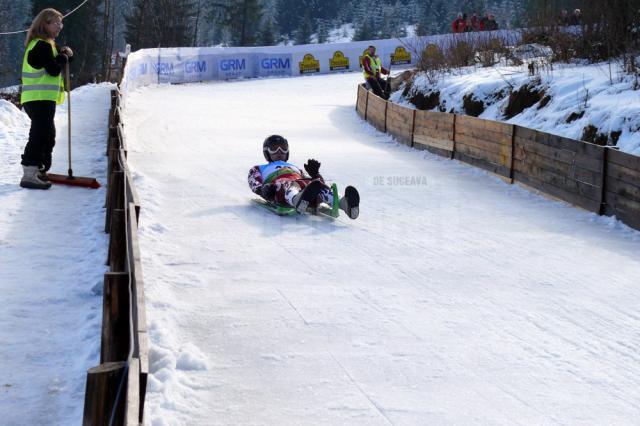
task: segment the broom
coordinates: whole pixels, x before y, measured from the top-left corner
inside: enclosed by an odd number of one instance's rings
[[[73,174],[71,158],[71,91],[70,80],[69,65],[68,62],[65,66],[66,81],[67,95],[68,115],[68,175],[49,173],[47,175],[51,183],[91,188],[94,189],[100,188],[100,183],[95,178],[74,176]]]

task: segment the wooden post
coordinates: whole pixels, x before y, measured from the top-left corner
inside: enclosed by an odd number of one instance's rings
[[[368,101],[369,93],[370,93],[367,89],[366,93],[365,108],[364,120],[367,121],[368,107]]]
[[[125,209],[114,209],[111,216],[111,224],[109,244],[107,265],[108,264],[112,272],[120,272],[125,271],[126,260],[126,246],[125,223]]]
[[[386,133],[387,131],[387,116],[389,101],[385,100],[385,105],[384,122],[384,128],[383,132]]]
[[[412,126],[410,142],[410,145],[413,149],[414,145],[414,135],[415,129],[416,115],[417,111],[415,108],[413,111],[412,117],[413,115],[412,122]]]
[[[608,157],[609,159],[608,153],[610,148],[604,146],[603,150],[603,154],[601,171],[602,175],[601,183],[600,204],[598,211],[598,215],[604,215],[606,210],[606,189],[608,166]]]
[[[452,137],[453,145],[451,153],[450,158],[451,159],[455,158],[456,144],[456,130],[457,114],[453,114],[453,123],[452,130],[453,132]]]
[[[120,382],[124,373],[125,362],[115,362],[113,363],[106,363],[88,370],[87,375],[83,420],[83,426],[108,425],[110,419]],[[118,403],[114,424],[119,425],[123,423],[126,397],[126,381]]]
[[[130,301],[129,294],[129,275],[125,272],[106,272],[104,278],[102,331],[101,348],[101,355],[100,359],[101,363],[121,361],[126,359],[128,355],[130,343],[129,310]]]
[[[105,232],[110,234],[112,225],[112,215],[114,209],[124,209],[124,171],[113,171],[109,177],[107,190],[108,194],[107,209],[105,223]]]
[[[512,184],[514,183],[514,158],[515,160],[514,154],[515,144],[516,130],[518,126],[514,125],[512,125],[511,145],[511,149],[509,177],[509,183]]]

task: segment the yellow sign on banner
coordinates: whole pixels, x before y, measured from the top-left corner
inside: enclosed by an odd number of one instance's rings
[[[398,46],[393,54],[391,54],[391,64],[394,65],[411,64],[411,53],[406,51],[404,47]]]
[[[363,60],[364,56],[368,53],[368,47],[362,52],[364,53],[360,56],[359,57],[359,64],[360,68],[363,68]]]
[[[333,55],[332,59],[330,59],[329,63],[331,71],[338,70],[345,70],[349,69],[349,58],[345,57],[342,51],[336,51]]]
[[[302,61],[299,64],[300,74],[316,73],[320,72],[320,63],[318,59],[317,61],[312,54],[305,54]]]

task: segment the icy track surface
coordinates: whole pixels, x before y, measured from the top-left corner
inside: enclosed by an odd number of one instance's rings
[[[21,189],[19,184],[22,173],[20,160],[28,135],[30,123],[28,116],[5,101],[0,101],[0,425],[77,425],[82,423],[82,417],[87,369],[99,365],[103,275],[106,271],[107,236],[104,232],[104,187],[97,190],[56,185],[47,191]],[[73,167],[75,175],[96,177],[104,185],[106,172],[106,145],[111,84],[84,86],[72,91],[72,115]],[[57,142],[54,152],[52,172],[66,174],[68,169],[67,150],[67,105],[58,105],[56,113]]]
[[[146,411],[149,424],[347,424],[378,425],[393,424],[631,424],[640,419],[640,234],[609,218],[603,218],[507,184],[473,167],[403,147],[361,121],[354,111],[358,74],[143,88],[129,97],[125,117],[130,162],[142,200],[141,243],[151,335],[151,373]],[[322,162],[321,172],[330,180],[359,187],[362,198],[360,219],[308,217],[279,218],[252,205],[246,177],[251,166],[262,162],[261,141],[274,132],[289,138],[292,161],[301,165],[310,156]]]

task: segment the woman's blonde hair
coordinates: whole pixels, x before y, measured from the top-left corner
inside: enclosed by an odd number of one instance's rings
[[[33,21],[28,31],[27,36],[25,42],[26,47],[33,39],[38,38],[46,40],[50,37],[49,36],[46,30],[45,25],[50,24],[53,20],[58,18],[63,19],[63,15],[58,11],[52,8],[46,8],[39,12]]]

